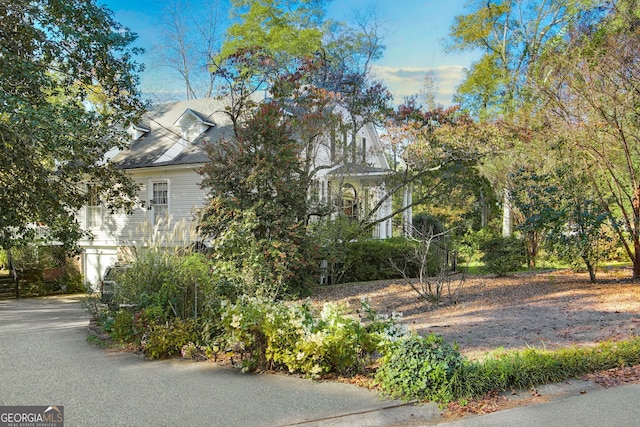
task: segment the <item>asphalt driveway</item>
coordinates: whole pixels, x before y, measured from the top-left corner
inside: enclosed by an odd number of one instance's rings
[[[428,423],[437,420],[439,411],[435,405],[405,406],[397,401],[381,400],[375,392],[349,385],[326,382],[315,382],[286,375],[248,375],[207,363],[178,360],[148,361],[131,354],[107,352],[86,342],[88,317],[81,306],[79,296],[44,298],[0,301],[0,406],[30,405],[64,405],[65,426],[218,426],[347,425],[374,426],[409,422]]]

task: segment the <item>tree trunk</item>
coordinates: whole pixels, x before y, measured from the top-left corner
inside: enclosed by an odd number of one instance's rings
[[[583,261],[584,261],[588,271],[591,283],[596,283],[597,279],[596,278],[596,274],[594,265],[589,261],[587,257],[583,257]]]
[[[534,231],[530,231],[528,234],[528,243],[527,247],[528,253],[528,264],[530,268],[536,268],[536,261],[538,253],[538,234]]]
[[[634,247],[633,268],[633,279],[636,280],[640,280],[640,240],[636,239],[634,239]]]
[[[481,228],[485,228],[488,224],[488,210],[487,203],[485,199],[484,193],[481,189],[480,192],[480,206],[481,224]]]

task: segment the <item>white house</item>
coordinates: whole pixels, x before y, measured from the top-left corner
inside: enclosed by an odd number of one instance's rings
[[[97,284],[106,268],[121,259],[127,248],[146,244],[145,234],[151,227],[168,218],[170,223],[194,224],[197,210],[207,203],[207,190],[200,187],[201,177],[198,170],[209,160],[203,148],[205,142],[213,143],[232,135],[232,126],[220,100],[202,99],[159,105],[150,110],[139,124],[130,129],[131,143],[127,149],[109,154],[110,160],[118,167],[127,171],[140,186],[137,207],[133,214],[110,213],[95,199],[79,213],[80,225],[92,233],[93,238],[80,241],[82,249],[82,272],[87,283]],[[359,130],[355,140],[335,131],[328,133],[314,150],[314,165],[317,170],[309,196],[314,201],[325,203],[337,200],[345,214],[355,219],[363,219],[371,213],[371,209],[386,195],[383,179],[390,169],[380,140],[373,125],[366,125]],[[391,237],[391,218],[374,225],[372,237],[379,238]],[[374,222],[390,215],[392,207],[390,197],[372,215]],[[92,192],[91,184],[87,184],[87,191]]]

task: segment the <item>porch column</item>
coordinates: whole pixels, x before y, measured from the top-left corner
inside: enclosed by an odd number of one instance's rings
[[[403,202],[402,206],[403,210],[402,215],[402,228],[403,236],[407,237],[411,236],[412,232],[412,193],[411,188],[407,186],[403,191]]]

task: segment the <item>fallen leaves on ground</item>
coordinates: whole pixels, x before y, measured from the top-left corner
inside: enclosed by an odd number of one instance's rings
[[[592,374],[588,374],[583,377],[583,379],[592,381],[606,388],[608,388],[625,384],[629,384],[640,383],[640,365],[635,366],[615,368]]]

